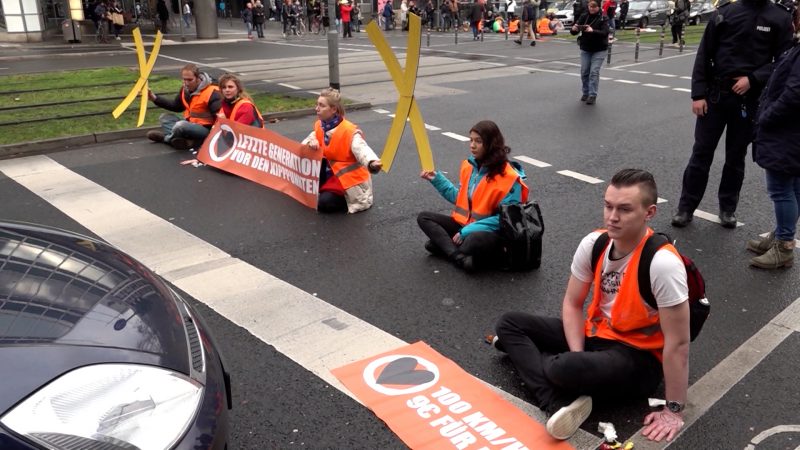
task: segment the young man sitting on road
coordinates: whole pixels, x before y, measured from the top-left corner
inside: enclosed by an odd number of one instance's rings
[[[645,241],[653,233],[647,224],[656,214],[657,189],[652,175],[644,170],[626,169],[614,175],[604,197],[604,222],[611,241],[599,258],[596,272],[592,270],[592,248],[601,232],[595,231],[583,238],[573,258],[570,277],[563,302],[561,319],[538,316],[520,312],[507,313],[498,321],[492,343],[497,349],[507,353],[537,405],[550,416],[546,425],[548,432],[557,439],[568,439],[590,415],[593,395],[613,398],[650,395],[665,379],[667,407],[646,416],[643,434],[652,441],[672,440],[683,426],[682,412],[687,396],[690,334],[687,277],[684,265],[673,245],[666,245],[657,251],[650,266],[651,288],[659,308],[653,310],[640,295],[637,277],[638,264]],[[584,303],[593,284],[593,294],[586,318],[583,313]]]
[[[158,118],[163,130],[151,130],[146,134],[151,141],[168,143],[176,149],[183,150],[199,147],[208,135],[222,105],[222,96],[209,75],[201,72],[195,64],[188,64],[181,69],[181,75],[183,82],[181,89],[174,99],[160,97],[148,90],[148,97],[155,105],[167,110],[177,112],[183,112],[183,119],[173,114],[164,113]]]

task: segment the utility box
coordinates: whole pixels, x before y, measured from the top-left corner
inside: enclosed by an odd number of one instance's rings
[[[61,27],[63,36],[65,42],[70,43],[77,43],[81,42],[81,27],[80,22],[71,19],[67,19],[62,22]]]

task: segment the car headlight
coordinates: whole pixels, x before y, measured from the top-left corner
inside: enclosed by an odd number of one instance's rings
[[[643,14],[637,14],[632,17],[635,19],[639,19],[641,18]]]
[[[127,364],[104,364],[79,368],[60,377],[35,393],[15,407],[0,420],[7,427],[22,436],[48,448],[75,450],[90,448],[101,448],[106,450],[163,449],[171,447],[185,432],[194,417],[202,398],[203,386],[180,373],[150,366]]]

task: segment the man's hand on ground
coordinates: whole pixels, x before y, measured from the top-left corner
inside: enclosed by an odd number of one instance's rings
[[[659,442],[666,438],[667,441],[671,441],[677,434],[683,426],[684,422],[680,414],[674,413],[665,408],[661,411],[653,412],[647,415],[644,421],[645,428],[641,433],[650,440]]]

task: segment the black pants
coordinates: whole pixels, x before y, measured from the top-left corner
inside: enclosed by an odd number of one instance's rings
[[[684,172],[682,191],[678,210],[692,213],[698,207],[704,195],[715,151],[723,132],[726,131],[725,160],[718,192],[719,210],[726,212],[735,212],[738,204],[739,196],[745,173],[745,158],[748,145],[752,142],[753,126],[752,117],[756,109],[756,102],[749,97],[742,97],[731,92],[711,93],[707,99],[708,109],[706,115],[696,118],[695,141],[690,159]]]
[[[672,24],[671,28],[672,36],[672,43],[675,44],[683,41],[681,34],[683,27],[683,22],[678,22],[680,23]]]
[[[344,196],[338,195],[332,192],[319,192],[317,211],[324,213],[348,212],[347,204]]]
[[[520,312],[510,312],[503,315],[497,323],[496,331],[499,341],[499,348],[506,352],[532,396],[536,405],[549,414],[570,403],[581,395],[618,399],[622,397],[643,397],[652,394],[661,382],[663,372],[661,364],[651,352],[639,350],[615,341],[596,338],[587,338],[583,352],[570,352],[565,336],[561,319],[532,315]]]
[[[417,219],[418,225],[435,246],[441,251],[442,255],[453,258],[460,253],[472,256],[476,265],[484,266],[490,264],[497,256],[501,247],[501,237],[495,232],[478,232],[470,233],[464,240],[460,246],[455,245],[452,240],[453,236],[461,230],[462,226],[455,221],[451,216],[432,212],[421,212]]]
[[[342,22],[343,26],[343,38],[346,37],[352,37],[351,30],[351,23],[349,22]]]

